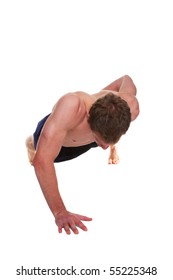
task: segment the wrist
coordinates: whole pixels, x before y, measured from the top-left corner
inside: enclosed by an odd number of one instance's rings
[[[53,214],[55,218],[60,214],[64,212],[68,212],[67,211],[65,207],[61,207],[63,208],[57,210],[53,212]]]

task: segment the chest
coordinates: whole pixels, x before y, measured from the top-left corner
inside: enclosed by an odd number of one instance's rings
[[[73,129],[69,131],[68,132],[64,141],[64,146],[76,146],[88,144],[94,141],[94,138],[91,130],[89,125],[87,121],[87,118],[86,118],[79,124]]]

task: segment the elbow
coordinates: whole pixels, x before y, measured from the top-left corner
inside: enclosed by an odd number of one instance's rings
[[[36,156],[35,156],[33,160],[32,164],[35,169],[37,169],[41,166],[42,162],[40,158]]]
[[[140,112],[139,106],[137,106],[131,115],[131,121],[134,121],[138,116]]]
[[[44,165],[44,158],[40,156],[39,156],[36,154],[33,160],[32,165],[33,165],[35,169],[37,169]]]
[[[130,79],[132,78],[128,75],[126,73],[123,77],[126,79]]]
[[[136,96],[137,92],[137,89],[132,79],[129,75],[124,75],[123,78],[124,76],[124,80],[128,86],[129,90],[129,94],[130,93],[135,96]]]
[[[36,170],[40,170],[45,169],[46,171],[48,167],[53,165],[54,164],[54,160],[51,158],[49,158],[44,155],[44,156],[36,154],[33,160],[33,166],[35,169]]]
[[[130,80],[128,81],[133,82],[132,78],[128,75],[126,73],[123,77],[124,80]]]

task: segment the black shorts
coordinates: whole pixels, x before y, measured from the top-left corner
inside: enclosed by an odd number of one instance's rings
[[[86,145],[75,147],[64,147],[63,145],[58,155],[55,159],[54,162],[61,162],[65,161],[70,160],[77,157],[86,152],[90,149],[94,147],[98,147],[97,143],[96,142],[92,142],[92,143]],[[38,140],[42,129],[47,119],[50,115],[50,114],[45,117],[39,122],[33,135],[34,139],[34,146],[36,150]]]

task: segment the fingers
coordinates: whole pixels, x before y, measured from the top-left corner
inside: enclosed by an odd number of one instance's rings
[[[64,229],[67,235],[70,235],[71,233],[70,229],[68,224],[64,226]]]
[[[87,227],[80,221],[79,222],[77,225],[78,227],[84,231],[87,231]]]
[[[65,230],[67,234],[71,234],[70,228],[72,230],[74,234],[78,234],[79,232],[74,221],[72,220],[69,222],[70,223],[64,226],[64,230]]]
[[[58,228],[58,232],[61,233],[62,233],[62,231],[63,227],[65,231],[67,235],[70,235],[71,233],[70,229],[68,225],[64,225],[64,227],[63,225],[59,225]]]
[[[69,235],[71,234],[70,227],[71,229],[70,225],[66,224],[62,225],[64,224],[60,225],[58,225],[58,232],[61,233],[62,233],[63,228],[64,230],[68,236]]]
[[[61,233],[62,233],[62,229],[64,228],[64,230],[68,236],[69,235],[71,234],[71,230],[72,230],[74,234],[78,234],[79,232],[76,226],[75,227],[75,223],[74,225],[70,225],[66,224],[67,225],[62,226],[64,225],[58,226],[58,232]]]
[[[85,216],[77,214],[72,214],[75,215],[79,220],[86,221],[92,221],[92,218]]]
[[[63,223],[65,224],[58,225],[58,232],[61,233],[62,233],[63,228],[67,235],[70,235],[71,234],[71,230],[74,234],[79,234],[79,232],[77,228],[77,227],[84,231],[87,231],[87,227],[79,220],[76,220],[74,223],[74,220],[72,220],[67,223]],[[85,221],[90,221],[93,219],[83,216]]]
[[[62,233],[62,230],[63,226],[62,225],[60,226],[59,224],[58,228],[58,232],[61,233]]]

